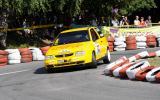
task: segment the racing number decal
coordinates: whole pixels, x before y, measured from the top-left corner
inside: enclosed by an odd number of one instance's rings
[[[100,45],[99,44],[95,42],[94,44],[95,46],[95,51],[96,55],[100,54]]]

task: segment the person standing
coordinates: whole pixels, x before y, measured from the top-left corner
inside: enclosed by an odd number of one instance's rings
[[[124,16],[122,16],[120,22],[120,26],[123,26],[124,24]]]
[[[101,17],[99,23],[100,26],[105,26],[106,24],[106,22],[105,17]]]
[[[127,26],[128,27],[130,22],[129,21],[127,16],[125,16],[125,18],[124,16],[120,22],[120,26],[125,27]]]
[[[117,18],[115,16],[111,21],[112,26],[114,27],[118,27],[119,26],[119,22]]]
[[[123,25],[129,25],[130,22],[129,21],[127,16],[124,17],[124,21]]]
[[[8,25],[7,18],[4,18],[0,19],[0,31],[1,29],[0,34],[0,46],[1,48],[5,48],[6,46],[7,33]]]
[[[146,22],[144,21],[144,17],[141,17],[140,23],[140,27],[146,27]]]
[[[152,23],[151,16],[148,16],[148,19],[146,21],[146,25],[148,26],[152,26]]]
[[[137,27],[139,27],[140,24],[139,17],[140,16],[136,16],[134,21],[134,25]]]
[[[29,25],[30,24],[28,24],[26,19],[25,18],[22,24],[22,25],[24,29],[24,35],[25,37],[29,37],[29,34],[32,32],[30,31],[32,30],[28,29]]]
[[[95,15],[93,14],[92,13],[91,18],[90,24],[93,26],[97,26],[97,19]]]

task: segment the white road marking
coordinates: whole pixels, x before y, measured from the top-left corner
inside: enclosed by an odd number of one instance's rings
[[[29,69],[27,70],[23,70],[12,72],[4,73],[0,74],[0,76],[8,75],[13,74],[24,72],[29,71]]]

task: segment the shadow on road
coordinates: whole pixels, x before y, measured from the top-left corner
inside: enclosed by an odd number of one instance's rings
[[[34,73],[35,74],[47,74],[47,71],[42,67],[37,69],[36,69]]]
[[[73,66],[71,67],[58,68],[52,70],[54,71],[51,73],[64,73],[78,71],[84,70],[95,69],[93,67],[89,66]],[[36,69],[34,73],[35,74],[52,74],[48,72],[47,72],[44,67],[43,67]],[[98,67],[100,65],[102,65],[102,63],[98,63]]]

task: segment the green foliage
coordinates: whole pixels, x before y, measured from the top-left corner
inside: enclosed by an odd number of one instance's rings
[[[66,3],[66,0],[52,0],[51,3],[52,1],[52,6],[54,9],[55,10],[62,12],[63,12],[63,9]]]
[[[86,10],[90,11],[95,14],[101,16],[109,16],[112,14],[111,11],[114,7],[117,7],[119,10],[118,14],[123,15],[129,15],[138,10],[140,10],[144,8],[150,9],[151,8],[155,8],[156,6],[154,0],[0,0],[0,8],[3,10],[7,10],[8,12],[12,12],[15,14],[19,15],[23,15],[27,13],[29,15],[33,15],[38,14],[36,15],[46,14],[49,12],[56,12],[64,14],[68,14],[70,16],[74,16],[79,14]]]
[[[21,24],[24,17],[27,18],[35,18],[33,17],[40,18],[45,18],[41,20],[38,20],[42,22],[42,25],[45,21],[47,24],[47,20],[49,19],[47,15],[51,15],[54,14],[58,16],[58,20],[57,23],[59,23],[63,22],[63,18],[67,18],[72,17],[78,15],[82,15],[86,13],[87,12],[90,14],[94,14],[99,17],[104,16],[109,18],[113,15],[127,15],[127,16],[132,14],[133,12],[138,11],[145,8],[149,9],[157,7],[154,0],[0,0],[0,18],[2,15],[5,19],[7,16],[11,27],[13,22],[13,28],[14,26],[15,28],[17,24]],[[18,43],[23,44],[25,44],[21,46],[23,47],[27,46],[27,44],[18,42],[19,43],[13,42],[12,42],[14,47],[19,46]],[[117,8],[119,13],[113,14],[112,11],[115,8]],[[14,22],[18,21],[15,24]],[[14,39],[9,39],[12,40]]]
[[[27,12],[29,14],[35,14],[42,13],[46,13],[50,10],[51,6],[50,4],[50,0],[1,0],[0,3],[0,7],[1,9],[6,11],[7,10],[9,12],[14,12],[15,14],[22,15],[26,13]]]
[[[79,14],[81,11],[81,5],[83,1],[84,0],[68,0],[67,3],[68,3],[68,7],[67,11],[69,14],[74,16]],[[70,5],[70,6],[69,7],[69,5]]]
[[[49,11],[51,6],[49,3],[49,0],[30,0],[29,7],[30,8],[29,11],[30,14],[37,12],[38,13],[45,13]]]
[[[131,14],[135,11],[140,10],[145,8],[150,9],[151,8],[155,8],[156,6],[154,2],[154,0],[124,0],[126,1],[126,5],[121,5],[120,8],[120,14],[126,15],[130,15]],[[124,3],[125,2],[121,3],[124,4]]]
[[[155,0],[84,0],[83,3],[82,8],[80,9],[87,10],[88,10],[97,15],[102,16],[109,16],[113,13],[111,13],[112,9],[116,8],[120,9],[119,10],[118,14],[123,15],[129,15],[138,10],[140,10],[144,8],[150,9],[151,8],[155,8],[156,6],[155,2],[153,1]]]

